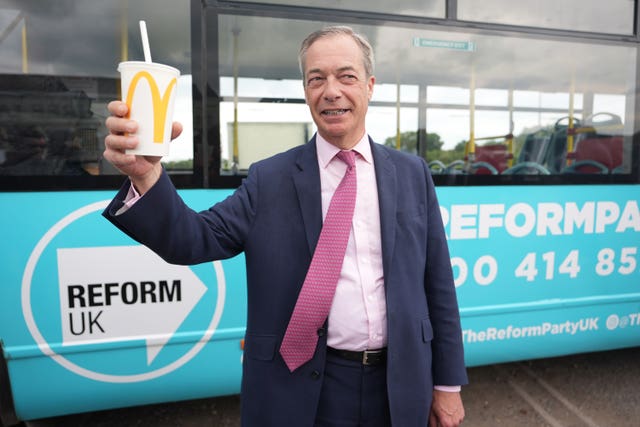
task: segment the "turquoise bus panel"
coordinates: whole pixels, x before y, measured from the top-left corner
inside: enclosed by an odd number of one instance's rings
[[[17,413],[22,420],[93,410],[239,393],[242,352],[246,313],[246,276],[243,256],[189,267],[169,265],[122,233],[99,215],[114,192],[0,193],[1,248],[0,329]],[[640,239],[640,187],[631,185],[600,186],[446,187],[437,189],[449,244],[461,311],[466,360],[470,366],[640,345],[640,271],[637,252]],[[195,210],[205,209],[226,197],[232,190],[185,190],[180,193]]]
[[[461,187],[439,189],[439,196],[449,244],[461,311],[466,357],[469,366],[640,345],[640,273],[638,247],[640,240],[640,187],[632,185],[602,186]]]

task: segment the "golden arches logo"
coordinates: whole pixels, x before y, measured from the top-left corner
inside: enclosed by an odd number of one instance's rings
[[[154,122],[153,143],[162,143],[170,97],[173,89],[177,83],[177,79],[173,77],[162,96],[159,88],[153,76],[147,71],[139,71],[133,78],[128,89],[126,101],[130,112],[134,94],[138,84],[141,79],[145,79],[149,86],[151,94],[152,100]]]

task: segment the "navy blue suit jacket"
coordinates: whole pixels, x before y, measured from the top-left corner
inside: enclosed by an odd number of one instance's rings
[[[240,187],[230,197],[205,211],[196,214],[184,204],[166,175],[127,212],[116,216],[128,189],[128,181],[104,213],[109,220],[136,240],[149,247],[170,263],[193,264],[231,257],[244,251],[247,271],[248,312],[242,385],[242,423],[246,426],[313,426],[325,366],[326,334],[319,330],[320,339],[313,359],[292,373],[287,369],[278,350],[317,242],[322,224],[319,169],[314,138],[308,143],[254,164]],[[434,382],[439,385],[462,385],[467,383],[458,308],[448,249],[434,186],[426,164],[422,159],[371,142],[379,193],[382,248],[388,324],[388,393],[393,426],[427,426]]]

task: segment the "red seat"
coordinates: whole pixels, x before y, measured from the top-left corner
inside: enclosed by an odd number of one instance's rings
[[[609,173],[617,167],[622,165],[623,149],[623,137],[619,135],[610,136],[594,135],[589,135],[584,138],[578,138],[575,150],[570,157],[574,160],[576,172],[585,173],[599,173],[598,168],[584,161],[593,161],[601,164],[608,169]],[[580,162],[585,162],[581,166]]]
[[[487,163],[494,167],[499,173],[501,173],[508,168],[508,160],[510,160],[512,156],[506,144],[489,144],[491,145],[477,146],[475,148],[475,157],[474,164],[481,164],[481,162]],[[474,174],[491,174],[492,172],[487,167],[477,167]]]

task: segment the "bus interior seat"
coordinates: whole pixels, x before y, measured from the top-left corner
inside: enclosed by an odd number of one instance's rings
[[[480,175],[495,174],[501,173],[508,168],[508,162],[512,157],[507,145],[502,143],[498,144],[491,144],[475,147],[475,161],[469,166],[472,173]]]
[[[540,129],[526,135],[525,140],[518,156],[516,164],[502,172],[502,174],[509,175],[519,174],[522,175],[548,175],[549,171],[543,165],[549,145],[551,133],[548,129]]]
[[[550,173],[560,173],[564,167],[566,161],[567,149],[567,141],[569,125],[568,120],[569,116],[558,119],[554,125],[552,133],[549,138],[549,144],[544,156],[543,165]],[[574,128],[580,126],[580,120],[574,117],[573,122]]]
[[[611,136],[605,136],[591,135],[587,137],[579,139],[577,142],[575,151],[568,156],[574,162],[567,168],[568,172],[581,173],[610,173],[617,168],[622,165],[623,149],[623,139],[621,135]]]
[[[521,162],[508,169],[502,172],[503,175],[549,175],[550,173],[544,166],[537,162]]]
[[[433,160],[428,163],[429,170],[430,169],[431,174],[444,174],[447,167],[442,161],[438,160]]]
[[[622,121],[619,116],[609,113],[599,113],[585,120],[586,132],[578,133],[575,145],[575,150],[566,157],[574,162],[563,172],[592,174],[597,173],[611,173],[622,165],[623,153]],[[594,120],[598,117],[606,117],[606,120]]]
[[[549,146],[551,134],[547,129],[539,129],[538,131],[528,134],[525,139],[523,146],[517,159],[517,163],[521,163],[532,162],[541,164],[544,162],[545,154]]]

